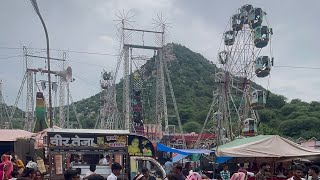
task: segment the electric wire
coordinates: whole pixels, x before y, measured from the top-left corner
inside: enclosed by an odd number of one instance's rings
[[[119,54],[107,53],[96,52],[82,51],[71,50],[59,49],[50,49],[48,50],[57,51],[62,51],[71,53],[86,54],[91,55],[95,55],[112,56],[119,56]],[[17,50],[24,49],[21,47],[22,48],[14,47],[6,47],[0,46],[0,49]],[[27,48],[30,49],[43,50],[46,48]]]

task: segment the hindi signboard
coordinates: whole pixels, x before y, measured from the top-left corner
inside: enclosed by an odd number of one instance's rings
[[[88,150],[89,149],[122,149],[127,147],[127,135],[116,135],[90,134],[86,134],[66,133],[48,133],[49,137],[49,145],[50,149],[82,149],[84,148]]]

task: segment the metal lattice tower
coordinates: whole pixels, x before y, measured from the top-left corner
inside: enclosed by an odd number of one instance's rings
[[[156,81],[156,106],[157,124],[162,124],[162,118],[164,121],[164,131],[167,135],[169,133],[168,120],[167,104],[166,97],[165,85],[164,72],[164,63],[163,54],[162,50],[158,50],[158,55],[156,59],[157,74]],[[162,48],[164,44],[164,40],[162,40],[161,40],[161,46]],[[163,34],[162,36],[162,39],[164,38]]]
[[[10,119],[9,112],[7,108],[7,106],[4,99],[2,91],[2,80],[0,80],[0,122],[1,124],[0,129],[7,129],[12,128],[12,123]]]
[[[32,131],[35,123],[34,110],[34,85],[35,87],[34,78],[34,72],[27,70],[31,67],[32,63],[27,55],[28,55],[28,51],[26,47],[23,47],[24,57],[25,57],[27,80],[27,93],[26,102],[25,117],[24,130],[28,131]]]
[[[35,96],[36,92],[40,91],[45,95],[47,95],[47,81],[42,79],[37,79],[37,74],[43,75],[49,72],[46,68],[39,68],[39,64],[34,64],[33,58],[47,59],[46,57],[37,55],[33,52],[29,52],[29,49],[24,46],[23,48],[23,52],[26,70],[24,78],[21,84],[17,98],[10,117],[12,121],[15,111],[15,107],[16,107],[22,93],[24,87],[26,82],[27,95],[26,98],[25,120],[24,123],[24,129],[28,131],[33,131],[35,124],[36,119],[35,114]],[[58,121],[57,125],[63,128],[69,128],[69,122],[68,118],[66,123],[65,108],[66,102],[65,104],[66,95],[69,103],[69,98],[72,100],[71,94],[69,90],[69,83],[72,82],[72,71],[71,67],[66,68],[65,61],[66,63],[66,52],[62,52],[62,58],[52,58],[50,59],[61,63],[57,64],[53,62],[53,63],[60,68],[60,71],[52,71],[51,69],[51,74],[55,75],[59,82],[52,82],[52,86],[57,86],[53,90],[55,94],[58,93],[59,95],[59,110]],[[75,113],[77,121],[80,128],[81,126],[77,113]],[[69,92],[65,93],[66,88]],[[41,53],[41,51],[35,53]],[[35,65],[38,68],[34,68]],[[75,112],[75,107],[73,107],[73,108]],[[69,108],[67,112],[69,112]],[[66,114],[69,115],[69,113]],[[47,116],[46,119],[47,122]]]
[[[118,108],[117,110],[116,97],[116,88],[114,82],[114,76],[112,72],[108,72],[104,71],[102,73],[102,78],[100,82],[100,83],[102,90],[100,98],[101,98],[101,103],[99,119],[100,119],[99,128],[104,129],[122,129],[120,122]]]
[[[162,138],[163,134],[169,134],[169,128],[167,104],[165,81],[166,81],[165,76],[167,76],[171,94],[173,99],[176,112],[177,108],[168,70],[166,62],[166,58],[171,58],[170,53],[166,54],[164,49],[166,44],[166,31],[167,33],[166,25],[161,17],[158,16],[159,20],[155,20],[156,30],[134,29],[130,23],[130,18],[127,14],[123,13],[118,16],[120,20],[118,25],[120,44],[120,55],[117,63],[117,67],[115,73],[115,79],[122,63],[123,65],[123,77],[122,81],[123,85],[123,109],[124,129],[128,129],[133,133],[146,133],[147,137],[151,134],[147,130],[155,131],[156,137],[148,137],[155,141],[158,141]],[[148,122],[145,122],[146,119],[144,110],[150,99],[143,99],[144,94],[144,90],[152,88],[144,79],[144,67],[138,65],[137,60],[149,60],[153,58],[155,69],[155,73],[153,74],[155,78],[155,84],[153,93],[155,93],[154,99],[155,109],[153,112],[149,110],[149,115],[150,112],[154,113],[153,117],[149,117]],[[154,51],[154,56],[151,58],[145,58],[145,56],[135,56],[133,53],[138,49]],[[154,43],[145,43],[145,35],[151,35],[155,36]],[[132,36],[137,34],[142,35],[142,42],[139,43],[133,40]],[[178,115],[180,131],[183,134],[182,126]],[[133,63],[136,66],[134,71]]]
[[[128,46],[124,46],[123,51],[124,56],[123,63],[124,70],[123,79],[123,106],[124,124],[124,129],[128,130],[130,129],[131,121],[131,109],[130,104],[131,106],[130,92],[130,88],[129,83],[130,79],[129,74],[129,48]]]
[[[66,124],[65,107],[65,101],[66,95],[65,91],[68,84],[67,85],[66,79],[60,76],[59,77],[59,121],[58,126],[63,128],[67,128],[69,125],[70,124]],[[63,52],[63,56],[62,58],[64,61],[62,63],[61,71],[65,71],[66,70],[65,63],[66,58],[66,54],[67,53]]]

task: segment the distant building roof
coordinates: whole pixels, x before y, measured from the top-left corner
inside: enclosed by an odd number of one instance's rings
[[[200,134],[191,133],[189,134],[184,134],[184,137],[186,141],[197,141],[198,137]],[[200,140],[213,139],[215,138],[215,135],[213,134],[207,133],[203,133],[201,136]],[[176,135],[174,135],[172,139],[181,139],[182,137],[182,135],[180,134]]]
[[[30,138],[34,133],[29,132],[24,130],[16,129],[0,129],[0,142],[3,141],[10,142],[15,141],[19,138]]]

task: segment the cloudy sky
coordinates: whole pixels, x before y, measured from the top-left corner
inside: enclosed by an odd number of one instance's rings
[[[62,53],[56,49],[69,50],[67,56],[68,64],[72,66],[76,81],[70,84],[73,100],[80,100],[100,92],[99,82],[101,69],[113,70],[116,64],[117,57],[119,44],[116,34],[116,12],[124,10],[134,15],[132,24],[136,28],[144,28],[153,29],[153,20],[158,14],[162,14],[171,24],[169,40],[187,46],[193,51],[201,53],[208,59],[215,62],[221,38],[230,16],[241,6],[248,3],[261,7],[268,13],[267,18],[274,31],[272,46],[276,66],[272,70],[269,86],[271,91],[289,98],[299,98],[305,101],[319,101],[320,75],[320,64],[318,56],[320,36],[316,33],[320,27],[318,20],[320,16],[317,12],[320,6],[320,1],[316,0],[302,1],[297,0],[241,1],[226,0],[222,1],[204,0],[88,0],[38,0],[38,5],[49,32],[51,52],[51,57],[62,58]],[[45,47],[45,38],[42,26],[29,0],[0,0],[0,77],[3,81],[3,88],[5,99],[9,104],[13,104],[18,92],[24,70],[22,51],[22,46],[30,47],[29,52],[41,56],[46,56],[40,49]],[[45,62],[40,59],[33,59],[33,66],[45,68]],[[52,70],[58,70],[60,63],[55,61],[52,66]],[[306,67],[315,67],[314,69],[281,67],[283,66]],[[37,75],[38,81],[46,76]],[[24,104],[23,99],[19,104]],[[78,52],[90,52],[90,54]]]

